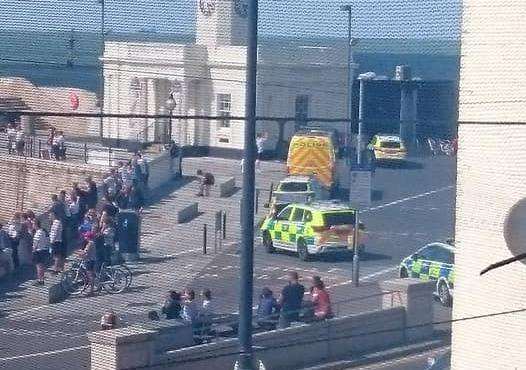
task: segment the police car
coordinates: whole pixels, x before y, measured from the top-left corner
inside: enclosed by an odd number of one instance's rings
[[[436,242],[429,244],[420,249],[416,252],[402,261],[399,270],[399,276],[402,278],[412,277],[424,280],[436,280],[436,289],[435,294],[444,306],[449,306],[452,302],[454,283],[454,256],[455,248],[449,244]]]
[[[297,252],[300,259],[306,261],[315,255],[331,252],[352,250],[354,239],[355,210],[344,204],[337,202],[329,201],[325,202],[316,202],[308,204],[300,204],[294,203],[287,206],[277,214],[272,214],[265,219],[261,227],[261,233],[264,247],[268,253],[273,253],[276,249],[280,249]],[[360,252],[364,251],[365,227],[360,222],[358,233],[358,243]]]
[[[373,136],[373,137],[368,147],[374,154],[374,158],[378,161],[404,161],[407,157],[407,151],[399,135],[385,134],[377,134]]]

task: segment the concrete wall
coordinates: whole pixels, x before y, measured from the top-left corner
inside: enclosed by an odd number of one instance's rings
[[[517,262],[479,277],[479,272],[488,265],[526,251],[526,238],[524,225],[526,184],[526,153],[523,148],[526,141],[526,125],[509,125],[510,122],[526,122],[525,98],[526,50],[523,46],[526,42],[526,3],[522,0],[464,0],[460,92],[456,233],[455,300],[453,310],[454,319],[525,308],[526,304],[526,264]],[[486,369],[518,369],[524,367],[524,349],[522,344],[526,343],[526,314],[510,314],[454,323],[452,337],[452,367],[457,370]],[[487,124],[462,124],[468,121]]]
[[[101,167],[82,165],[31,158],[22,158],[11,156],[1,156],[0,161],[0,187],[1,191],[0,212],[0,221],[7,222],[14,211],[31,209],[37,212],[50,205],[50,195],[58,192],[63,189],[69,190],[73,182],[82,183],[87,175],[91,176],[98,182],[104,172]]]
[[[302,325],[285,329],[260,333],[253,336],[255,357],[263,362],[268,370],[298,369],[321,362],[348,357],[355,354],[378,350],[403,343],[407,340],[424,339],[432,335],[431,324],[433,319],[432,292],[433,288],[431,283],[423,283],[415,279],[396,279],[385,283],[389,289],[396,289],[395,298],[383,301],[381,310],[336,318],[322,322]],[[239,346],[237,338],[203,345],[163,352],[156,351],[162,333],[154,329],[131,327],[121,329],[90,334],[92,370],[120,370],[140,367],[155,370],[167,369],[182,370],[233,369]],[[162,346],[170,347],[165,335]],[[177,333],[173,333],[173,338],[177,338]]]

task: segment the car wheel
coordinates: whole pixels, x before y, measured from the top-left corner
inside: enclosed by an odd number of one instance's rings
[[[440,281],[437,286],[437,294],[440,301],[443,306],[447,307],[451,306],[452,302],[452,297],[450,293],[449,288],[446,282],[444,281]]]
[[[263,235],[263,244],[267,253],[274,253],[275,251],[275,249],[273,245],[272,239],[269,233],[267,232],[266,231]]]
[[[309,261],[310,259],[310,257],[307,246],[304,240],[299,240],[297,244],[297,249],[300,260],[305,261]]]
[[[400,275],[399,273],[400,278],[408,278],[408,272],[406,268],[401,268],[400,271]]]

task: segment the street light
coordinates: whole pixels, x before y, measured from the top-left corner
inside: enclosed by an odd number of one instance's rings
[[[166,108],[169,112],[169,124],[168,137],[170,143],[172,139],[172,120],[173,110],[176,108],[177,104],[172,93],[171,92],[168,98],[165,103]]]
[[[105,0],[97,0],[101,7],[101,43],[100,47],[101,51],[100,50],[101,55],[100,76],[101,81],[100,82],[100,111],[101,115],[99,125],[99,129],[100,133],[99,134],[101,138],[103,137],[104,121],[103,112],[104,114],[104,95],[105,91],[104,84],[105,86],[104,75],[104,66],[102,58],[104,57],[105,47]]]
[[[354,69],[353,46],[357,45],[357,40],[352,38],[352,5],[344,5],[340,6],[340,10],[348,13],[348,45],[349,43],[348,52],[348,117],[348,121],[345,128],[345,147],[349,154],[350,152],[350,138],[352,134],[352,97],[354,77]]]

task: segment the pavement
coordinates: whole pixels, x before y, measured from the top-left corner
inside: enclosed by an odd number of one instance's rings
[[[101,294],[94,297],[76,297],[54,305],[47,304],[45,290],[33,286],[25,279],[15,277],[10,281],[0,283],[0,332],[7,335],[0,335],[0,369],[25,369],[89,368],[89,351],[86,333],[97,330],[100,317],[105,309],[112,308],[117,312],[124,325],[146,320],[147,311],[159,308],[168,290],[172,289],[181,290],[185,287],[212,289],[219,311],[236,312],[239,281],[239,257],[237,253],[239,240],[240,188],[229,198],[195,198],[198,186],[192,177],[198,168],[213,172],[217,179],[234,176],[239,187],[241,183],[239,161],[211,158],[185,158],[183,165],[185,179],[152,193],[153,204],[144,211],[141,242],[141,261],[130,266],[134,273],[134,282],[130,290],[118,295]],[[278,292],[284,283],[284,276],[288,270],[296,270],[303,278],[319,274],[331,290],[333,302],[346,301],[336,305],[335,311],[341,314],[379,308],[379,297],[363,298],[379,291],[377,282],[397,276],[397,267],[401,259],[427,243],[448,239],[453,233],[455,194],[455,160],[447,157],[424,158],[401,168],[378,168],[373,181],[375,190],[373,206],[361,215],[370,235],[366,253],[361,261],[360,271],[362,287],[352,288],[352,256],[336,256],[317,259],[311,262],[302,262],[295,255],[288,253],[266,254],[260,244],[256,241],[255,258],[255,295],[265,285]],[[266,212],[262,205],[267,201],[269,185],[285,176],[283,162],[262,162],[261,173],[257,173],[257,188],[261,189],[260,194],[258,219]],[[174,224],[172,215],[175,207],[198,200],[200,215],[186,224]],[[227,237],[221,247],[214,248],[213,229],[215,214],[219,209],[227,212]],[[437,321],[450,319],[451,310],[435,304],[435,317]],[[203,227],[207,223],[209,232],[207,254],[203,256]]]

